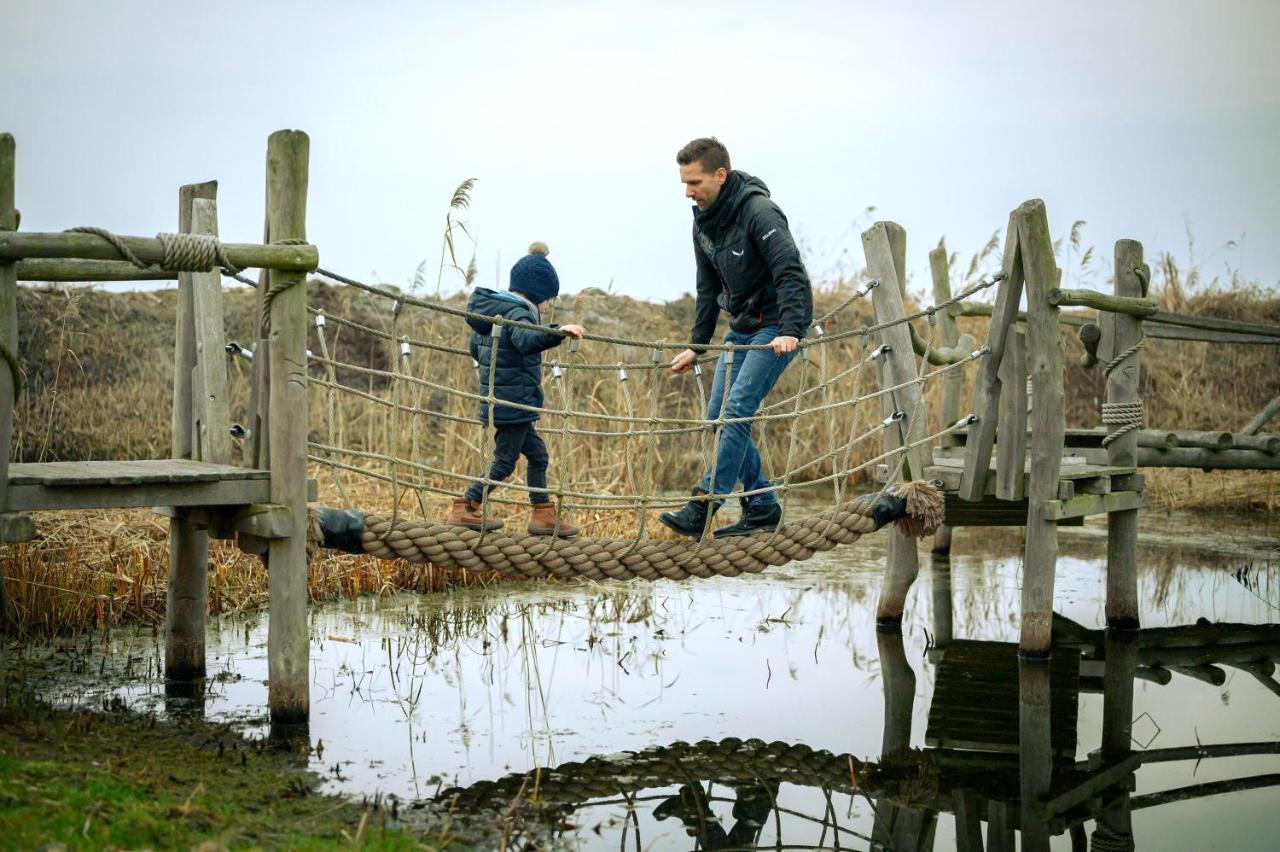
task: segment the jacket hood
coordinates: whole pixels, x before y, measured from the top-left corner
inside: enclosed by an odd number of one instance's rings
[[[470,296],[466,310],[490,316],[507,316],[515,310],[522,308],[531,312],[537,319],[537,312],[522,298],[512,293],[496,291],[488,288],[477,287]],[[491,334],[493,323],[481,319],[467,318],[468,325],[478,333],[484,335]]]
[[[697,206],[692,207],[697,226],[714,237],[725,224],[733,220],[737,212],[747,200],[755,196],[770,197],[768,187],[762,179],[738,170],[732,170],[715,202],[705,211],[699,210]]]

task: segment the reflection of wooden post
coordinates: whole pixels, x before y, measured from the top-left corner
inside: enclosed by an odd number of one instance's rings
[[[1021,810],[1020,823],[1023,851],[1038,852],[1049,849],[1050,833],[1043,803],[1050,791],[1052,778],[1050,694],[1050,667],[1045,661],[1022,662],[1019,666],[1019,769]]]
[[[906,446],[905,478],[921,478],[933,457],[926,443],[912,448],[906,445],[922,440],[928,433],[919,384],[907,384],[918,377],[909,329],[901,322],[879,331],[879,340],[891,348],[880,359],[879,372],[881,387],[906,385],[882,398],[882,411],[901,411],[904,416],[899,422],[884,431],[885,452]],[[895,322],[905,316],[904,297],[905,231],[893,222],[879,222],[862,234],[869,273],[881,283],[871,293],[877,323]],[[917,541],[895,529],[890,531],[888,567],[878,603],[877,621],[885,624],[900,623],[907,594],[918,573]],[[890,467],[897,462],[898,457],[890,456]]]
[[[1131,754],[1134,680],[1137,664],[1138,644],[1136,632],[1107,631],[1104,641],[1105,665],[1103,679],[1104,693],[1101,753],[1104,763],[1123,758]],[[1132,838],[1130,795],[1126,790],[1097,816],[1097,831],[1105,835]]]
[[[901,630],[896,627],[877,628],[877,642],[884,688],[884,723],[882,741],[881,762],[891,761],[895,755],[905,754],[910,747],[916,677],[906,657]],[[936,811],[902,806],[885,797],[877,802],[872,834],[872,850],[929,848],[936,823]]]
[[[1015,213],[1027,291],[1027,341],[1030,353],[1033,395],[1030,448],[1031,477],[1027,489],[1028,509],[1022,598],[1020,652],[1027,657],[1048,658],[1051,650],[1052,606],[1058,548],[1057,525],[1045,515],[1046,502],[1056,498],[1065,436],[1063,347],[1058,319],[1059,309],[1049,302],[1048,295],[1059,283],[1060,272],[1056,266],[1044,203],[1037,199],[1023,203]],[[1009,389],[1020,396],[1022,389]]]
[[[271,502],[290,509],[290,533],[286,538],[270,540],[268,547],[270,610],[268,643],[270,715],[273,723],[303,722],[309,715],[309,641],[307,629],[306,483],[307,471],[306,273],[270,270],[268,293],[276,293],[269,306],[270,390],[267,404],[271,434],[268,442]],[[270,242],[304,238],[308,173],[309,138],[304,132],[284,130],[270,135],[267,160],[267,205]]]
[[[953,636],[953,598],[951,565],[949,557],[935,553],[931,559],[932,615],[935,645],[943,649],[952,642]]]
[[[206,672],[205,639],[207,604],[208,532],[182,517],[171,517],[169,524],[169,573],[166,609],[165,677],[171,681],[190,681],[203,678]],[[171,423],[172,457],[176,459],[201,459],[199,441],[194,434],[193,379],[197,363],[196,328],[197,321],[192,272],[180,272],[178,276],[178,286],[175,334],[174,387]],[[217,182],[182,185],[179,195],[179,231],[183,233],[216,233],[216,222],[203,221],[198,225],[193,220],[193,206],[197,199],[212,200],[216,198]]]
[[[1109,626],[1126,629],[1137,629],[1139,625],[1136,558],[1138,523],[1138,509],[1108,513],[1107,580],[1106,617]],[[1115,295],[1121,297],[1146,297],[1140,274],[1150,275],[1143,262],[1142,244],[1131,240],[1118,240],[1115,246]],[[1107,378],[1107,403],[1139,403],[1140,355],[1135,351],[1110,372]],[[1113,320],[1115,354],[1119,356],[1142,339],[1142,320],[1126,314],[1115,314]],[[1107,448],[1108,465],[1134,467],[1137,463],[1138,434],[1135,429],[1111,442]]]

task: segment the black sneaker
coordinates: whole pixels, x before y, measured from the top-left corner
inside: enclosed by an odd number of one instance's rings
[[[737,523],[714,530],[714,537],[719,538],[748,535],[760,531],[770,531],[775,530],[781,520],[782,512],[780,504],[772,503],[762,505],[758,504],[748,505],[743,511],[740,519]]]
[[[718,510],[719,506],[710,504],[706,501],[691,501],[678,511],[662,513],[659,517],[660,522],[674,531],[682,535],[694,537],[700,537],[706,524],[709,505],[712,515]],[[695,488],[694,496],[706,493]]]

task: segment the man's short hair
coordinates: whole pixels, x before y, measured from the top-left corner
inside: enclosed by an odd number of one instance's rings
[[[678,165],[683,166],[698,162],[707,173],[715,173],[719,168],[723,168],[728,172],[731,168],[729,154],[726,147],[714,136],[694,139],[679,150],[676,157]]]

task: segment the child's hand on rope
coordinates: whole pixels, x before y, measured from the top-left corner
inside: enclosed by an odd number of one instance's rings
[[[581,339],[585,333],[585,329],[581,326],[576,324],[568,324],[560,326],[560,330],[566,334],[576,339]]]
[[[671,370],[677,374],[682,374],[688,372],[693,366],[699,354],[691,349],[685,349],[675,356],[671,362]]]
[[[769,344],[777,357],[794,351],[797,347],[799,341],[797,337],[786,335],[778,335]]]

